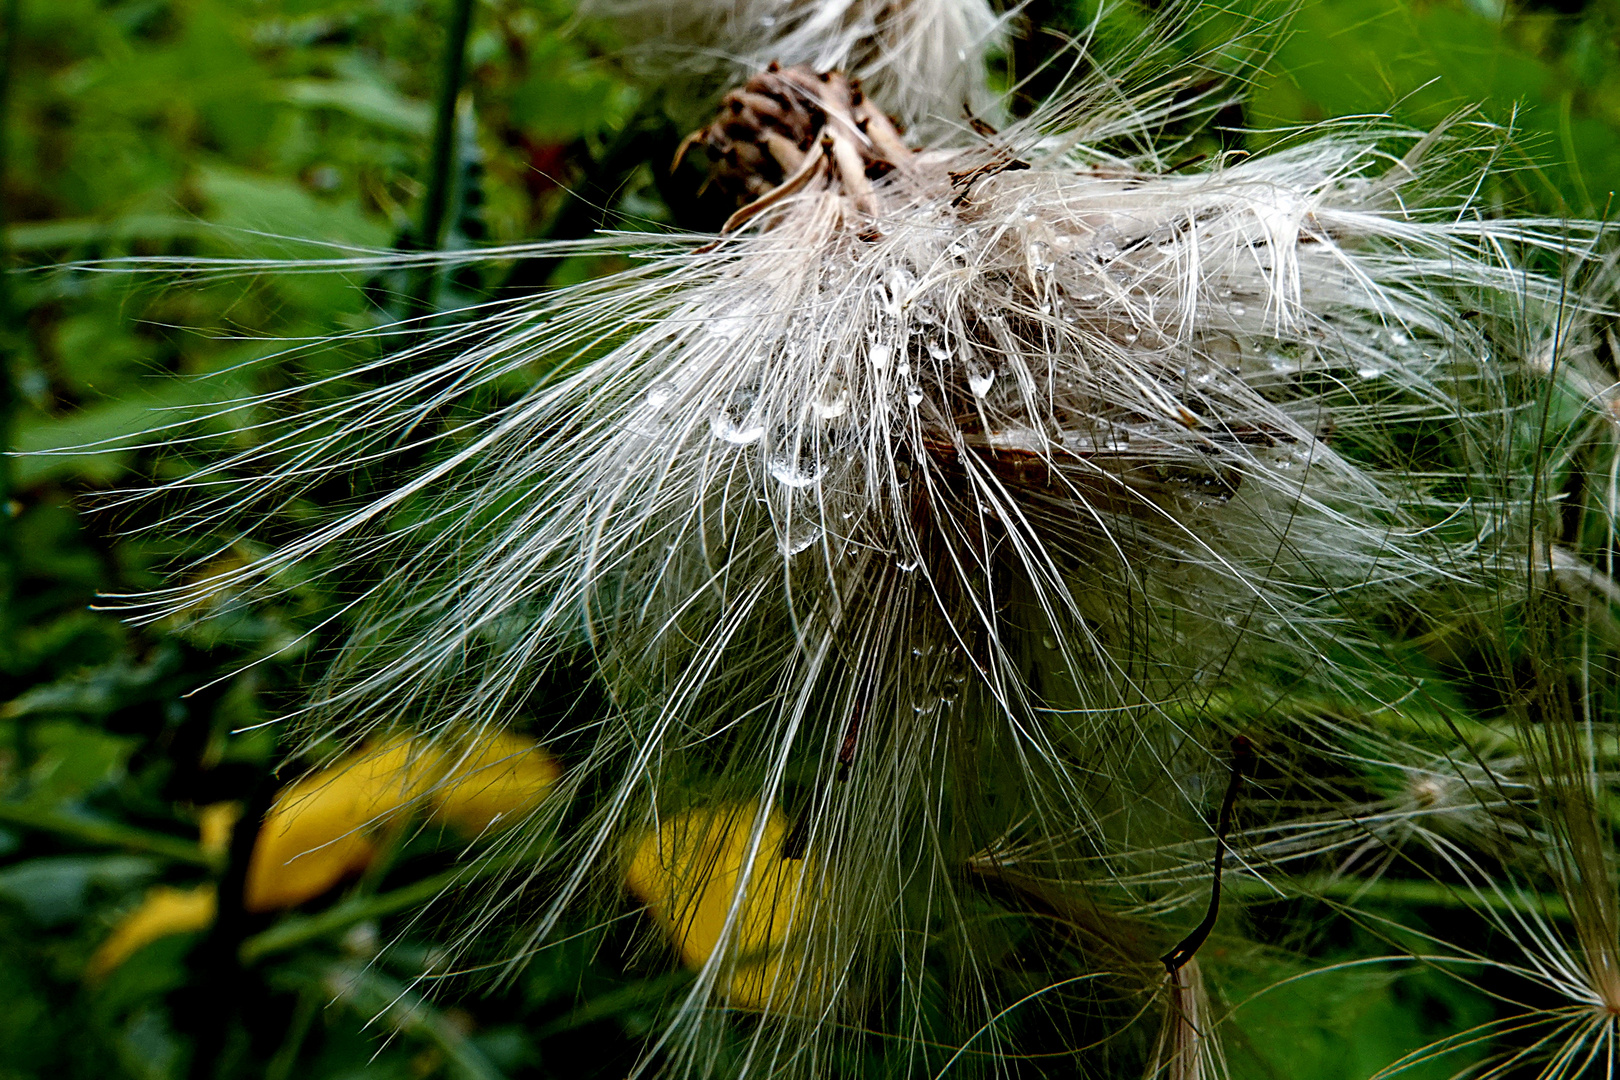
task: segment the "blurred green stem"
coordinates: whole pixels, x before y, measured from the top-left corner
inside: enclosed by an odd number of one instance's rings
[[[299,996],[284,1039],[266,1068],[264,1080],[290,1080],[302,1049],[315,1017],[326,1000],[326,995],[319,986],[306,986]]]
[[[504,1074],[441,1012],[408,988],[370,968],[335,965],[328,969],[326,983],[360,1015],[370,1020],[383,1020],[395,1029],[428,1043],[441,1052],[446,1060],[448,1074],[461,1080],[505,1080]]]
[[[88,844],[109,846],[156,855],[175,861],[217,868],[220,861],[203,851],[199,845],[177,838],[132,827],[114,822],[84,817],[18,803],[0,801],[0,823],[52,833],[59,836]]]
[[[683,990],[695,980],[696,973],[684,967],[660,976],[632,983],[619,989],[597,996],[585,1004],[540,1028],[536,1033],[536,1038],[541,1040],[606,1019],[610,1019],[630,1009],[660,1003],[667,1000],[672,993]]]
[[[1567,903],[1558,895],[1518,891],[1505,887],[1499,892],[1486,887],[1475,892],[1463,886],[1428,880],[1380,878],[1371,882],[1356,877],[1326,876],[1269,882],[1242,875],[1230,875],[1224,887],[1252,902],[1306,898],[1346,901],[1369,901],[1402,906],[1423,906],[1475,910],[1488,909],[1504,914],[1516,912],[1564,921],[1570,917]]]
[[[436,251],[443,245],[455,155],[456,111],[465,73],[467,44],[472,18],[473,0],[452,0],[435,111],[430,161],[418,243],[421,250]],[[425,268],[414,303],[422,312],[430,309],[437,268]]]
[[[569,190],[542,237],[548,240],[574,240],[587,238],[605,225],[628,177],[651,156],[658,170],[672,151],[667,122],[657,104],[647,103],[630,118],[597,159],[587,154],[585,172],[578,185]],[[552,253],[517,261],[500,290],[509,297],[527,295],[545,288],[565,257]],[[655,148],[649,156],[648,146]]]
[[[291,950],[308,943],[329,938],[359,923],[424,905],[446,891],[481,877],[492,875],[522,863],[533,863],[539,855],[529,854],[504,858],[479,859],[472,866],[453,869],[387,892],[351,897],[316,915],[289,917],[243,942],[240,951],[241,964],[248,966],[271,955]]]

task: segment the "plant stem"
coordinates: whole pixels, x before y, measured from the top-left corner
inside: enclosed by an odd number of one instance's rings
[[[466,48],[472,18],[473,0],[453,0],[441,68],[441,78],[436,105],[427,190],[423,206],[419,245],[424,250],[438,250],[443,243],[454,158],[456,108],[465,73]]]
[[[544,240],[575,240],[589,237],[604,225],[627,177],[651,156],[654,170],[663,169],[662,160],[668,157],[677,141],[656,106],[646,105],[637,111],[604,149],[599,159],[586,155],[585,171],[577,186],[570,189],[544,233]],[[565,257],[553,254],[523,259],[514,265],[500,291],[507,296],[527,295],[544,288]]]
[[[407,987],[368,968],[354,968],[347,965],[335,965],[327,971],[326,983],[339,987],[338,996],[369,1020],[382,1020],[400,1031],[429,1043],[445,1056],[448,1075],[466,1080],[505,1080],[504,1074],[440,1012]]]
[[[524,859],[482,859],[472,866],[453,869],[384,893],[352,897],[317,915],[288,918],[242,942],[240,953],[242,965],[250,965],[271,955],[292,950],[304,944],[329,937],[363,921],[397,913],[425,904],[447,890],[466,882],[504,870]]]
[[[230,1073],[229,1060],[233,1037],[245,1031],[248,1000],[259,988],[245,978],[239,951],[252,921],[245,905],[245,888],[252,855],[263,820],[273,803],[278,786],[272,774],[262,774],[244,801],[243,811],[233,827],[227,860],[219,883],[217,915],[208,935],[191,956],[192,978],[185,995],[191,999],[186,1011],[193,1023],[193,1049],[189,1072],[190,1080],[224,1080]]]
[[[542,1040],[616,1015],[630,1008],[664,1001],[674,992],[684,989],[696,979],[696,973],[683,968],[656,977],[636,982],[596,997],[570,1012],[540,1028],[535,1034],[536,1040]]]
[[[1568,905],[1560,896],[1543,893],[1522,893],[1504,889],[1501,893],[1483,888],[1476,893],[1464,886],[1456,886],[1430,880],[1382,878],[1371,882],[1354,878],[1321,876],[1294,880],[1279,880],[1274,884],[1235,874],[1226,884],[1227,890],[1245,896],[1250,902],[1304,898],[1371,900],[1377,902],[1408,906],[1416,905],[1476,910],[1484,908],[1502,912],[1518,912],[1563,920],[1569,919]]]
[[[293,1015],[282,1043],[266,1067],[265,1080],[290,1080],[302,1049],[314,1020],[325,1000],[325,996],[319,986],[306,986],[299,995]]]
[[[199,845],[177,838],[108,821],[39,808],[20,803],[0,801],[0,823],[52,833],[88,844],[109,846],[156,855],[178,862],[217,868],[220,861],[202,850]]]

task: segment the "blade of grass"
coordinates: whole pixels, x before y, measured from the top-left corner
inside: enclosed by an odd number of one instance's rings
[[[0,801],[0,823],[45,832],[91,845],[108,846],[155,855],[174,861],[218,869],[220,861],[196,844],[177,838],[110,821],[82,816],[20,803]]]

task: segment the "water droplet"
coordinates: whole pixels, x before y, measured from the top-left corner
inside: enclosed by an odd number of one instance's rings
[[[903,360],[897,365],[896,372],[899,377],[905,377],[911,375],[911,367],[909,362]]]
[[[812,463],[806,468],[800,461],[798,455],[785,448],[772,454],[767,463],[767,471],[773,479],[787,487],[796,489],[809,487],[819,480],[822,472],[819,464]]]
[[[968,384],[971,391],[975,396],[984,397],[990,390],[995,380],[996,376],[994,371],[986,370],[969,372]]]
[[[919,386],[913,385],[908,388],[906,398],[908,405],[914,407],[920,405],[924,398],[924,394]]]
[[[1369,381],[1377,379],[1384,374],[1383,370],[1379,368],[1370,366],[1357,369],[1357,374],[1361,379]]]
[[[895,476],[898,482],[903,483],[907,482],[911,475],[911,466],[906,461],[897,461],[894,465]]]
[[[760,440],[764,433],[764,426],[755,418],[751,416],[739,419],[728,409],[722,409],[711,421],[711,432],[715,438],[726,443],[740,446],[749,445]]]
[[[910,556],[902,556],[895,559],[894,565],[897,570],[903,573],[910,573],[916,571],[920,565],[920,560]],[[914,649],[914,654],[920,656],[925,655],[923,649]]]
[[[892,355],[892,348],[888,345],[875,343],[870,347],[868,357],[872,366],[881,369],[887,365]]]
[[[949,349],[945,347],[939,339],[933,338],[928,341],[927,346],[927,350],[931,358],[937,361],[945,361],[951,358],[951,353]]]
[[[1055,650],[1058,646],[1056,639],[1051,635],[1043,635],[1042,640],[1042,646],[1049,650]]]
[[[778,21],[776,16],[767,14],[760,16],[759,23],[762,28],[769,29],[775,27]]]
[[[1231,314],[1235,317],[1243,317],[1246,313],[1246,308],[1244,304],[1240,303],[1232,303],[1229,309]]]
[[[660,408],[677,394],[677,386],[672,382],[661,382],[650,387],[647,391],[645,397],[646,404],[655,409]]]
[[[1124,334],[1122,338],[1123,342],[1127,345],[1131,345],[1137,342],[1139,338],[1138,333],[1132,331]]]
[[[1407,345],[1409,341],[1408,337],[1403,333],[1399,331],[1390,331],[1390,340],[1392,344],[1398,347]]]
[[[848,411],[850,400],[848,389],[839,388],[835,397],[830,401],[819,400],[812,402],[812,411],[816,418],[824,421],[838,418],[842,416]]]
[[[823,531],[820,527],[812,524],[804,523],[795,526],[782,540],[781,549],[785,555],[792,556],[804,551],[821,539]]]
[[[709,329],[716,336],[728,341],[736,341],[748,334],[755,328],[755,319],[749,314],[735,314],[715,318],[709,324]]]

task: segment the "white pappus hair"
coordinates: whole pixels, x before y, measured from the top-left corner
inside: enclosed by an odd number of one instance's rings
[[[1436,588],[1496,587],[1503,556],[1528,550],[1512,483],[1476,469],[1512,418],[1520,350],[1558,310],[1561,287],[1521,263],[1565,248],[1582,227],[1486,220],[1460,195],[1423,187],[1430,154],[1461,139],[1350,123],[1299,136],[1266,153],[1178,168],[1139,147],[1180,108],[1170,99],[1077,94],[1007,131],[914,152],[843,77],[786,68],[749,84],[794,104],[760,141],[782,177],[717,236],[614,235],[548,250],[618,252],[635,265],[599,280],[466,312],[460,322],[369,367],[398,377],[359,394],[321,401],[299,387],[258,402],[285,417],[201,478],[178,522],[214,534],[317,484],[402,458],[412,463],[404,483],[357,496],[252,563],[126,601],[153,619],[226,591],[275,591],[289,572],[368,572],[346,615],[356,627],[307,717],[352,732],[402,722],[457,733],[502,727],[521,712],[543,674],[585,656],[612,705],[593,731],[569,731],[568,773],[534,824],[551,890],[530,936],[537,945],[646,831],[693,807],[740,808],[748,855],[798,863],[788,932],[797,960],[774,968],[761,1022],[744,1041],[744,1068],[834,1071],[838,1026],[874,1012],[919,1048],[941,1040],[925,1001],[925,971],[952,955],[957,1042],[984,1054],[1017,1041],[995,1024],[1028,990],[962,928],[997,890],[1017,892],[1067,927],[1050,980],[1156,986],[1184,1016],[1209,1013],[1197,969],[1154,975],[1153,957],[1184,928],[1202,873],[1177,869],[1168,892],[1149,871],[1186,865],[1172,844],[1210,834],[1214,811],[1194,785],[1227,755],[1232,725],[1203,704],[1233,681],[1331,687],[1379,612]],[[709,1020],[743,958],[724,944],[709,957],[659,1048],[664,1067],[702,1071],[721,1033]],[[1190,1077],[1220,1070],[1220,1049],[1191,1027],[1164,1036],[1157,1057]],[[1054,883],[1094,875],[1100,862],[1118,883],[1060,896]],[[739,935],[745,880],[721,937]],[[915,1048],[915,1070],[940,1062]]]

